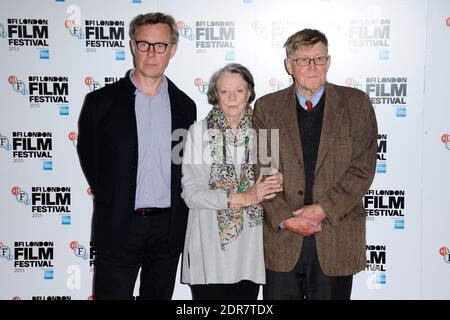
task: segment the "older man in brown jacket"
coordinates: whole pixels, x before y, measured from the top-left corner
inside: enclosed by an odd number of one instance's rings
[[[375,171],[377,147],[377,124],[373,108],[367,95],[356,89],[334,85],[325,81],[331,59],[328,53],[328,41],[324,34],[317,30],[305,29],[290,36],[285,44],[286,52],[285,66],[295,83],[289,88],[261,97],[256,103],[253,117],[254,127],[258,131],[260,156],[267,152],[272,167],[277,167],[284,175],[284,191],[272,200],[263,202],[265,213],[264,240],[267,280],[264,292],[264,299],[350,299],[353,275],[362,270],[366,265],[365,248],[365,215],[362,199],[372,183]],[[279,130],[279,145],[270,139],[273,128]],[[267,142],[260,138],[265,136],[263,129],[268,129]],[[261,172],[261,164],[255,165],[256,175]]]

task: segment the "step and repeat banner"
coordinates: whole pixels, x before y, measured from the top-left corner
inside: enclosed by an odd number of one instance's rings
[[[121,0],[112,2],[107,0],[61,0],[11,1],[1,0],[0,25],[0,175],[0,299],[45,300],[92,299],[92,280],[95,249],[89,241],[92,206],[91,193],[79,165],[76,152],[78,116],[86,94],[117,81],[134,65],[129,47],[128,24],[139,13],[161,11],[174,15],[180,34],[179,48],[166,73],[176,84],[197,102],[199,119],[204,118],[210,109],[206,95],[209,78],[214,71],[231,62],[238,62],[248,67],[255,77],[257,97],[289,86],[293,82],[284,69],[284,42],[289,35],[306,27],[322,30],[329,38],[329,51],[332,57],[328,81],[357,88],[369,94],[376,113],[379,127],[377,173],[372,186],[364,198],[367,215],[367,267],[355,277],[352,299],[450,299],[450,199],[448,195],[450,176],[450,84],[450,2],[443,0],[294,0],[212,0],[191,1],[171,0]],[[173,299],[191,299],[189,287],[177,282]]]

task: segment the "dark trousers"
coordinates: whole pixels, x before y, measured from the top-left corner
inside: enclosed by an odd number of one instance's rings
[[[243,280],[238,283],[232,284],[217,284],[195,285],[190,285],[191,289],[193,300],[256,300],[258,296],[259,290],[260,285],[248,280]]]
[[[265,300],[302,300],[306,299],[311,300],[349,300],[351,295],[353,276],[328,276],[324,274],[320,266],[317,254],[315,235],[304,238],[301,254],[298,262],[292,271],[288,272],[276,272],[266,269],[266,284],[263,289],[263,296]]]
[[[127,242],[121,249],[104,251],[96,250],[94,281],[94,295],[96,300],[113,300],[117,299],[124,300],[133,299],[133,294],[136,278],[141,268],[140,279],[139,299],[150,300],[171,300],[174,287],[179,255],[170,255],[168,249],[168,236],[170,216],[170,211],[157,216],[145,217],[133,216],[130,228],[130,234]]]

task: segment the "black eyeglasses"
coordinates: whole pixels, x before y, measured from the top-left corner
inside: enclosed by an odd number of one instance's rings
[[[329,56],[317,56],[313,58],[303,57],[302,57],[295,59],[289,59],[296,62],[298,66],[308,66],[313,60],[315,65],[324,65],[326,64],[328,59],[329,59]]]
[[[160,42],[154,43],[150,43],[146,41],[139,41],[135,40],[136,46],[139,51],[144,52],[149,52],[147,51],[151,48],[149,47],[153,47],[153,49],[156,53],[161,54],[165,53],[166,50],[169,45],[173,43],[172,42],[166,43],[158,43]]]

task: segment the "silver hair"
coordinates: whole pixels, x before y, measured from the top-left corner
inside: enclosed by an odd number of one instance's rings
[[[139,27],[146,25],[152,25],[160,23],[169,25],[171,31],[170,40],[172,43],[177,44],[179,39],[179,33],[176,24],[175,19],[170,15],[165,14],[160,12],[153,13],[141,14],[134,17],[130,23],[129,29],[129,33],[130,39],[135,39],[135,35]]]
[[[319,42],[323,43],[326,48],[328,54],[328,42],[327,38],[324,33],[314,29],[304,29],[297,32],[290,36],[286,41],[284,45],[286,52],[286,57],[291,57],[294,52],[300,47],[304,46],[305,47],[312,46]]]
[[[241,75],[244,80],[247,84],[248,88],[250,91],[250,96],[247,102],[250,103],[254,100],[256,96],[254,88],[255,86],[253,77],[249,70],[245,67],[240,64],[236,63],[232,63],[226,65],[222,68],[218,70],[211,76],[207,93],[208,103],[212,105],[217,105],[219,98],[217,87],[218,80],[222,74],[226,73],[230,73],[237,74]]]

